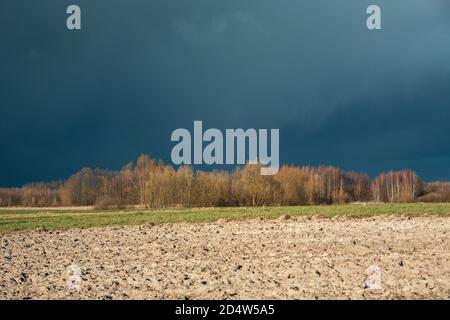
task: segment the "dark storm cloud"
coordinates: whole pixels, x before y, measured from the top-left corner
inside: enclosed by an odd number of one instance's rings
[[[237,127],[280,128],[281,162],[295,164],[330,164],[374,174],[380,171],[407,167],[417,170],[424,179],[450,179],[449,125],[450,110],[450,2],[443,0],[347,1],[313,0],[246,0],[76,1],[44,0],[40,1],[4,0],[0,3],[0,151],[0,185],[19,185],[27,181],[63,178],[84,166],[118,168],[142,152],[170,161],[170,131],[180,127],[191,128],[193,120],[203,120],[205,126],[224,129]],[[82,31],[72,33],[65,28],[65,8],[74,3],[80,5],[82,12]],[[379,4],[382,9],[382,31],[370,32],[365,27],[366,9],[369,4]]]

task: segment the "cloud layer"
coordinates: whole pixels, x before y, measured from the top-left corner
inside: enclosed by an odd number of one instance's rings
[[[3,0],[0,5],[1,66],[0,91],[0,185],[19,185],[27,181],[63,178],[83,166],[119,168],[142,152],[170,161],[170,134],[175,128],[192,127],[193,120],[202,120],[205,126],[221,128],[280,128],[281,162],[295,164],[330,164],[371,173],[406,167],[414,169],[425,179],[450,179],[449,129],[450,105],[450,3],[445,0],[360,1],[296,0],[237,0],[77,1],[82,10],[82,31],[73,33],[65,29],[65,8],[72,3],[53,0],[34,2],[22,0]],[[382,7],[382,31],[370,32],[365,27],[367,5],[374,3]]]

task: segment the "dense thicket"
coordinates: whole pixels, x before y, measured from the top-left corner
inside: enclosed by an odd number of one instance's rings
[[[330,166],[312,167],[303,167],[283,166],[275,176],[261,176],[258,165],[247,165],[232,172],[222,171],[207,172],[201,171],[194,171],[189,167],[180,167],[176,169],[159,161],[152,160],[147,155],[141,155],[135,164],[127,164],[119,173],[107,170],[85,168],[63,182],[41,183],[28,184],[20,188],[0,189],[0,206],[80,206],[95,205],[100,208],[139,205],[155,208],[180,206],[186,207],[236,206],[291,205],[303,205],[374,201],[379,202],[444,201],[450,201],[450,183],[437,182],[424,184],[414,172],[406,170],[397,172],[384,173],[372,180],[365,174],[346,172]]]

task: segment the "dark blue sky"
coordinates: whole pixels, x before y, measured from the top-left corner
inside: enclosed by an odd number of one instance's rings
[[[70,0],[1,0],[0,6],[0,186],[16,186],[31,181],[65,178],[84,166],[118,169],[142,153],[170,162],[170,132],[179,127],[192,128],[193,120],[202,120],[205,127],[230,128],[280,128],[280,162],[286,164],[309,165],[330,164],[349,170],[364,171],[372,175],[391,169],[412,168],[425,180],[450,179],[450,1],[446,0],[279,0]],[[369,4],[379,4],[382,9],[382,30],[373,32],[366,29],[366,9]],[[66,30],[66,9],[69,4],[78,4],[82,11],[82,31]]]

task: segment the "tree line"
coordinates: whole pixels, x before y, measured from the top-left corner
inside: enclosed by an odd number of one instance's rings
[[[95,206],[99,208],[115,208],[139,205],[150,208],[177,207],[251,206],[337,204],[353,202],[377,202],[450,201],[450,183],[441,182],[427,183],[422,182],[415,172],[408,170],[384,173],[372,179],[367,174],[344,171],[330,166],[310,167],[282,166],[275,176],[260,176],[260,166],[249,164],[231,171],[195,171],[190,167],[184,166],[176,168],[152,159],[146,155],[141,155],[135,164],[129,163],[118,172],[109,170],[84,168],[65,181],[45,183],[31,183],[19,188],[0,188],[0,206],[54,207],[61,206]]]

